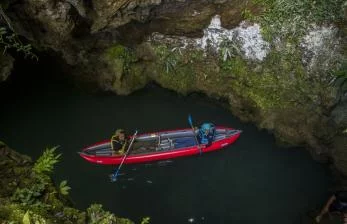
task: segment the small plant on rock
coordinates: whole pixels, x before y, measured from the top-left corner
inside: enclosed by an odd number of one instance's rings
[[[55,150],[59,147],[58,146],[51,148],[47,148],[44,152],[42,156],[40,157],[39,158],[34,165],[33,170],[36,174],[49,174],[53,171],[54,167],[55,164],[59,162],[59,157],[60,159],[61,154],[55,154]]]
[[[63,195],[67,195],[69,194],[69,190],[72,188],[67,185],[67,181],[65,180],[61,182],[59,186],[59,192]]]

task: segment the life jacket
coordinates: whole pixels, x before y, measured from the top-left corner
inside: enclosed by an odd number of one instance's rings
[[[199,129],[198,137],[200,144],[208,144],[208,143],[213,141],[214,140],[215,132],[215,128],[214,124],[210,123],[205,123],[201,125]]]
[[[116,151],[121,154],[124,154],[126,145],[126,141],[123,141],[123,142],[119,140],[119,138],[118,134],[116,134],[111,137],[111,144],[112,150]],[[116,148],[115,149],[115,144],[117,144],[121,147]]]

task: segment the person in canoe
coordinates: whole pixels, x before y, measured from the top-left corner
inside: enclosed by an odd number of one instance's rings
[[[206,145],[206,147],[210,146],[212,143],[214,139],[215,133],[215,128],[214,124],[210,123],[204,123],[200,126],[197,138],[200,144]]]
[[[315,220],[318,224],[320,222],[323,216],[327,213],[338,213],[344,216],[344,221],[343,223],[347,224],[347,191],[339,191],[337,192],[331,196],[319,214],[319,215],[316,216]]]
[[[122,129],[118,129],[114,132],[116,133],[111,137],[111,145],[113,153],[113,154],[117,155],[126,153],[125,152],[125,150],[127,142],[125,135],[125,131]]]

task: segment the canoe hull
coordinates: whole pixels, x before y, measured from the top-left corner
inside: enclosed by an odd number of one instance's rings
[[[180,157],[192,156],[200,153],[199,146],[201,149],[202,153],[210,152],[218,150],[230,145],[236,141],[240,137],[241,131],[230,128],[223,128],[227,130],[232,130],[235,132],[231,136],[215,141],[208,148],[204,145],[197,146],[197,145],[192,146],[178,149],[154,152],[142,154],[129,154],[124,162],[126,164],[145,163],[154,161],[171,159],[175,158]],[[105,144],[105,148],[109,144],[109,140],[107,140],[85,148],[79,155],[86,160],[92,163],[107,165],[115,165],[120,164],[123,158],[123,155],[109,155],[105,156],[95,155],[91,155],[84,152],[89,149],[95,147],[101,147]],[[184,130],[190,130],[188,129],[181,129]]]

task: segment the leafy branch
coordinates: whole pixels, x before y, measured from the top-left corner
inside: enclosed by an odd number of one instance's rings
[[[16,33],[15,32],[10,22],[10,19],[8,18],[3,10],[1,4],[0,7],[0,21],[1,19],[6,22],[7,26],[0,26],[0,47],[4,47],[3,54],[5,54],[8,49],[14,49],[18,52],[20,52],[24,54],[24,58],[31,57],[29,58],[38,60],[38,56],[32,52],[32,48],[31,44],[23,44]]]
[[[44,151],[43,155],[39,157],[39,158],[34,165],[33,170],[35,173],[40,174],[44,174],[51,173],[53,170],[55,164],[59,162],[59,157],[60,159],[61,154],[55,154],[55,150],[60,146],[57,146],[50,149],[48,148]]]

